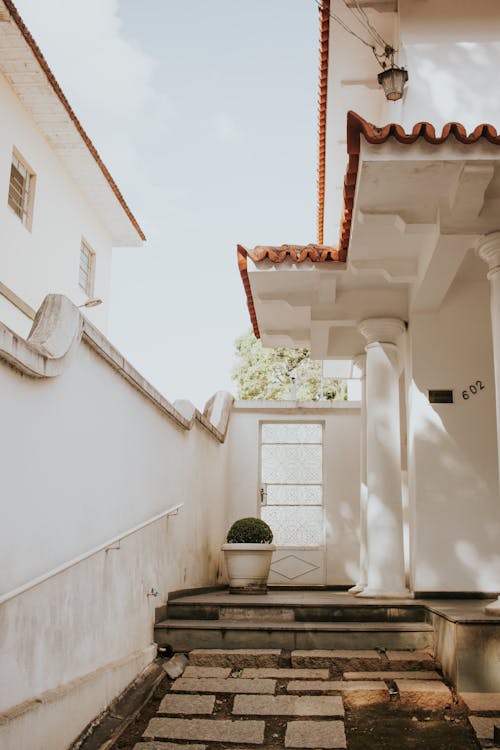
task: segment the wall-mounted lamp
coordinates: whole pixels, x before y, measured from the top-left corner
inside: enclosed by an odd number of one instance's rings
[[[408,80],[408,72],[403,68],[392,65],[391,67],[384,70],[378,74],[378,81],[380,85],[382,85],[387,100],[392,101],[396,101],[402,98],[405,84]]]
[[[383,87],[386,98],[390,101],[396,101],[402,98],[405,84],[408,80],[408,74],[405,69],[396,65],[395,60],[398,50],[385,40],[382,35],[367,15],[365,8],[361,7],[359,0],[343,0],[343,4],[347,7],[358,24],[358,28],[351,28],[346,17],[342,17],[329,10],[329,4],[323,3],[319,0],[315,0],[322,14],[325,12],[325,5],[327,5],[326,12],[332,20],[371,50],[378,63],[382,68],[382,72],[378,74],[378,81]],[[373,3],[363,3],[363,5],[373,5]]]
[[[89,308],[97,306],[103,303],[103,300],[99,298],[89,298],[86,302],[80,305],[78,305],[78,308],[83,308],[81,307]]]

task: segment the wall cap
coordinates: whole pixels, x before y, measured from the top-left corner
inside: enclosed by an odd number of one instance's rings
[[[297,414],[311,412],[332,412],[338,410],[345,410],[360,409],[361,401],[290,401],[254,400],[236,400],[233,404],[232,411],[256,411],[277,412],[292,413]]]
[[[204,415],[193,404],[191,409],[186,409],[186,401],[182,402],[182,411],[177,409],[134,368],[100,331],[87,320],[76,306],[64,295],[49,294],[45,297],[37,313],[29,335],[25,340],[0,321],[0,359],[26,376],[43,379],[60,376],[64,373],[81,341],[89,346],[145,397],[151,401],[165,414],[183,428],[190,430],[197,422],[222,443],[225,439],[232,405],[234,398],[229,392],[218,391],[207,403]]]

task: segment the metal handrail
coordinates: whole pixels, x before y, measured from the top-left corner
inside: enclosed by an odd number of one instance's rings
[[[0,596],[0,605],[33,588],[47,580],[61,573],[100,552],[112,548],[115,544],[157,521],[165,517],[172,515],[176,515],[185,503],[180,503],[160,513],[124,532],[108,540],[104,543],[64,563],[37,577],[15,589]]]

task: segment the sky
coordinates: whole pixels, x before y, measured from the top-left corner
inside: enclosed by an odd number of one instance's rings
[[[318,12],[314,0],[84,0],[16,0],[16,5],[79,118],[97,148],[148,238],[142,248],[114,248],[108,336],[113,343],[168,400],[189,399],[200,408],[216,390],[236,391],[229,375],[234,362],[234,340],[251,326],[236,260],[236,244],[306,244],[316,239]]]

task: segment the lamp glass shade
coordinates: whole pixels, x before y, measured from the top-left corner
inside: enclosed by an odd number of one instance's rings
[[[401,68],[391,67],[378,74],[378,81],[383,87],[386,98],[391,101],[395,101],[401,99],[403,95],[404,86],[408,79],[408,75],[407,71]]]

